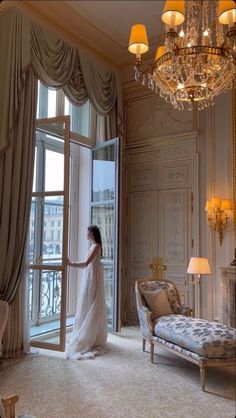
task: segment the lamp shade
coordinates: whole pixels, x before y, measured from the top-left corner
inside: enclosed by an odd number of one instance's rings
[[[231,25],[236,22],[236,8],[235,1],[233,0],[219,0],[218,10],[219,16],[219,22],[222,24],[226,24]]]
[[[185,19],[185,4],[184,0],[166,0],[166,1],[162,16],[162,20],[164,23],[173,27],[179,25],[183,23]]]
[[[233,210],[233,203],[232,201],[227,199],[223,199],[222,201],[221,199],[221,209],[228,210]]]
[[[155,57],[155,61],[159,59],[159,58],[165,54],[166,50],[165,46],[159,46],[157,49]]]
[[[148,51],[149,47],[146,29],[145,25],[141,24],[136,24],[131,27],[131,31],[130,35],[129,44],[128,50],[132,53],[138,55],[139,55]]]
[[[187,273],[192,274],[207,274],[207,275],[211,274],[210,268],[209,266],[208,259],[206,258],[195,257],[191,257],[190,261],[188,266]]]
[[[214,197],[213,199],[212,197],[211,204],[213,209],[217,209],[221,207],[221,203],[219,198],[218,197]]]

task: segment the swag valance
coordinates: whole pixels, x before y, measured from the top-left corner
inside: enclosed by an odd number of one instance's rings
[[[120,107],[116,74],[93,59],[84,50],[73,47],[53,33],[35,23],[25,14],[15,7],[6,11],[1,15],[0,34],[1,60],[0,89],[1,93],[0,112],[2,119],[0,126],[0,152],[11,144],[14,124],[19,114],[21,92],[25,84],[26,73],[31,69],[37,78],[53,88],[62,88],[70,101],[77,105],[82,105],[89,99],[98,115],[107,115],[116,107]]]

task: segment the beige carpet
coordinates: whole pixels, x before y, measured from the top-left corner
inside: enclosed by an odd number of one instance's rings
[[[233,371],[229,369],[208,369],[206,377],[206,393],[201,391],[199,381],[199,371],[198,367],[163,350],[159,349],[158,363],[150,364],[148,353],[143,353],[141,347],[141,339],[137,330],[133,327],[126,327],[120,336],[109,334],[109,352],[105,355],[94,360],[73,361],[64,359],[64,354],[44,352],[39,355],[32,355],[21,360],[4,362],[0,368],[0,394],[15,393],[19,394],[20,399],[17,405],[17,414],[26,413],[34,415],[38,418],[189,418],[235,418],[235,405],[233,398],[235,392]]]

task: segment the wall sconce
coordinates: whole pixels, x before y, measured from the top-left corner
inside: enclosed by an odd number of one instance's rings
[[[209,222],[210,227],[212,231],[216,231],[219,233],[219,237],[220,245],[222,245],[223,237],[223,235],[227,228],[229,216],[228,215],[228,211],[233,210],[233,203],[231,200],[225,199],[220,200],[220,199],[216,197],[209,200],[206,203],[205,209],[207,213],[207,218]]]

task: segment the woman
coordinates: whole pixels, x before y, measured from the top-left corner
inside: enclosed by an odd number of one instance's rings
[[[77,359],[92,358],[107,351],[106,347],[107,335],[106,305],[105,303],[104,286],[103,271],[101,263],[102,245],[100,232],[97,226],[88,226],[87,237],[92,243],[85,262],[68,262],[71,267],[85,268],[80,290],[80,294],[78,300],[72,337],[66,349],[67,358]]]

